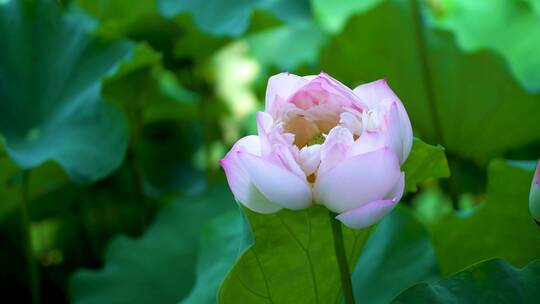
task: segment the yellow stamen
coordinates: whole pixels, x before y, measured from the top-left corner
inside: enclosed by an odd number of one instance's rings
[[[325,140],[325,137],[323,133],[318,133],[311,137],[308,141],[307,146],[309,146],[317,144],[323,144]]]

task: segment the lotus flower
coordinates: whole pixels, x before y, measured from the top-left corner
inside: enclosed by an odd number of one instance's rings
[[[270,78],[267,86],[265,111],[257,114],[258,136],[252,135],[239,139],[221,162],[226,174],[229,185],[238,202],[257,213],[273,213],[285,208],[295,210],[307,208],[315,204],[321,204],[337,214],[336,218],[349,227],[360,228],[374,224],[391,211],[400,199],[404,190],[404,174],[399,167],[408,157],[412,144],[412,130],[408,116],[401,102],[383,79],[362,85],[352,90],[326,74],[302,77],[287,73],[281,73]]]
[[[529,206],[531,214],[534,219],[539,226],[540,224],[540,161],[538,161],[537,166],[532,183],[530,192],[529,201]]]

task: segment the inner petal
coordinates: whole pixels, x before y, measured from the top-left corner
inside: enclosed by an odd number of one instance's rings
[[[321,133],[327,134],[338,125],[347,128],[353,135],[356,140],[365,128],[376,129],[380,123],[381,119],[379,111],[368,111],[356,104],[353,100],[349,100],[338,91],[326,91],[322,88],[329,85],[328,80],[323,77],[317,81],[313,81],[308,85],[309,89],[301,90],[295,93],[290,99],[288,104],[289,108],[283,117],[283,130],[295,136],[294,144],[300,149],[309,144],[310,139],[314,136]]]
[[[318,126],[315,122],[305,118],[306,117],[302,115],[298,115],[289,119],[284,125],[284,131],[295,135],[294,144],[300,148],[307,145],[311,137],[321,132]]]

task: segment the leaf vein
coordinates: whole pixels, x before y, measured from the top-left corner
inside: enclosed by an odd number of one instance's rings
[[[269,299],[271,303],[274,303],[271,297],[271,294],[269,288],[269,284],[265,274],[264,270],[257,254],[254,247],[253,249],[252,247],[252,251],[256,260],[262,275],[268,295],[268,299]]]
[[[237,279],[244,288],[248,291],[254,295],[259,297],[262,298],[271,300],[268,296],[261,294],[257,292],[247,285],[241,278],[237,272],[235,272],[235,275]]]
[[[290,228],[282,218],[278,215],[277,216],[278,218],[287,231],[299,245],[305,254],[306,255],[312,280],[313,287],[315,298],[315,303],[319,303],[318,287],[317,286],[315,277],[315,273],[311,257],[308,250],[310,242],[311,226],[309,215],[307,215],[308,217],[308,244],[307,248],[301,243],[298,237],[294,234]]]

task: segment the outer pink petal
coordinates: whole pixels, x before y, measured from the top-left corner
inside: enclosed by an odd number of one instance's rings
[[[266,92],[265,111],[269,113],[274,113],[274,104],[277,99],[286,100],[293,94],[296,90],[309,82],[309,78],[302,77],[286,72],[284,72],[273,76],[269,78],[267,87]]]
[[[376,223],[386,215],[392,211],[398,201],[396,200],[377,200],[368,203],[360,207],[347,212],[342,213],[335,218],[339,220],[348,227],[356,229],[367,227]]]
[[[273,122],[273,118],[268,114],[264,112],[257,112],[257,124],[258,132],[260,140],[261,151],[258,155],[268,155],[271,151],[271,143],[270,134],[272,130]]]
[[[403,171],[398,181],[386,196],[387,199],[377,200],[368,203],[360,207],[343,213],[337,216],[336,218],[344,223],[346,226],[357,229],[366,227],[374,224],[391,211],[399,201],[401,199],[404,189],[405,182]]]
[[[261,141],[261,156],[265,156],[272,152],[272,145],[279,144],[288,146],[292,146],[294,141],[294,135],[289,133],[283,133],[282,129],[278,124],[277,127],[274,123],[274,120],[272,116],[265,112],[257,112],[257,125],[259,137]]]
[[[356,96],[352,90],[325,73],[321,72],[319,75],[311,79],[311,81],[298,89],[291,97],[290,102],[305,110],[320,104],[325,104],[336,109],[339,109],[343,107],[354,107],[358,109],[364,109],[365,107],[361,100]],[[309,97],[314,101],[314,104],[309,105],[301,101]]]
[[[391,102],[399,100],[398,96],[394,93],[388,85],[385,79],[381,79],[369,83],[363,84],[355,88],[353,91],[355,94],[357,96],[371,108],[374,108],[382,102],[388,108]]]
[[[399,138],[399,152],[397,152],[402,164],[405,161],[409,154],[412,147],[412,139],[413,135],[410,120],[404,107],[398,96],[393,92],[384,79],[381,79],[373,82],[361,85],[354,89],[355,94],[372,108],[379,106],[381,104],[389,111],[391,127],[394,127],[392,136]],[[398,147],[394,143],[393,148]]]
[[[242,165],[257,188],[270,202],[286,208],[296,210],[306,208],[311,205],[312,197],[310,187],[307,180],[303,180],[299,177],[291,172],[269,161],[248,153],[238,152],[238,156]]]
[[[374,151],[386,147],[387,143],[386,142],[386,138],[383,133],[378,131],[374,131],[364,130],[361,135],[351,146],[348,152],[348,156],[354,156]]]
[[[358,106],[357,110],[358,109],[365,109],[367,105],[358,98],[351,89],[343,84],[339,81],[327,74],[323,72],[321,72],[318,77],[319,77],[326,80],[331,84],[334,89],[344,95],[354,103],[354,106]]]
[[[247,136],[238,141],[220,163],[224,169],[231,190],[237,200],[248,208],[259,213],[273,213],[279,211],[283,207],[271,203],[265,198],[255,186],[241,164],[237,154],[240,151],[244,151],[256,155],[260,155],[260,139],[256,136]]]
[[[397,101],[391,104],[389,112],[387,114],[386,128],[387,136],[387,145],[393,149],[398,156],[402,165],[410,152],[412,145],[412,131],[407,132],[407,126],[403,126],[399,114],[398,106]],[[410,123],[409,126],[410,129]]]
[[[371,201],[383,199],[394,187],[401,176],[399,161],[397,157],[393,151],[387,148],[384,148],[379,150],[351,157],[343,161],[334,168],[327,171],[318,176],[314,189],[315,196],[318,203],[326,205],[331,210],[339,213],[357,208]]]
[[[406,160],[412,148],[413,138],[413,134],[411,124],[408,116],[400,100],[393,102],[390,108],[390,119],[394,122],[392,125],[393,133],[398,134],[400,144],[401,148],[401,154],[397,154],[400,158],[401,164]]]
[[[390,191],[384,198],[387,199],[392,199],[398,201],[400,200],[403,194],[405,186],[405,173],[401,171],[401,175],[398,181]]]

